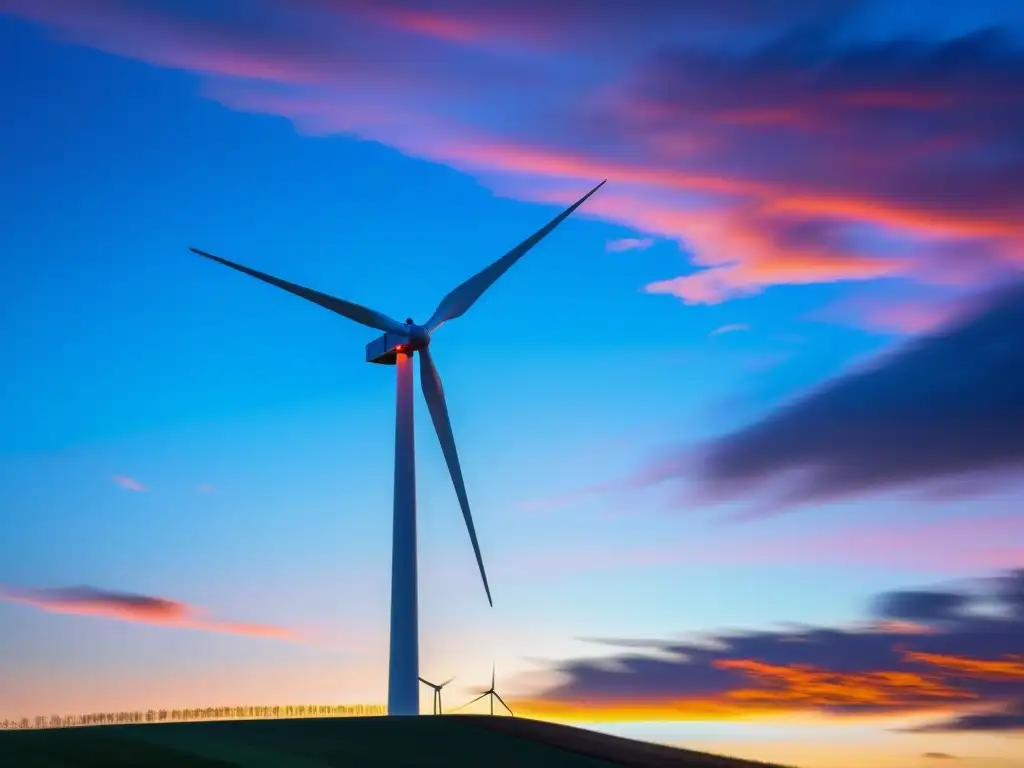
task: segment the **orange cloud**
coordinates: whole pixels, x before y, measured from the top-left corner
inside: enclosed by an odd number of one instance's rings
[[[951,655],[905,651],[903,657],[908,661],[921,663],[940,668],[947,673],[979,679],[1001,681],[1024,680],[1024,655],[1007,655],[998,659],[990,660],[963,657]]]
[[[208,611],[176,601],[162,598],[83,587],[56,589],[21,589],[0,586],[0,600],[28,605],[52,613],[97,617],[160,626],[209,631],[285,640],[300,640],[299,634],[291,630],[271,625],[225,621],[211,617]]]
[[[128,476],[120,475],[116,475],[111,478],[114,483],[128,490],[139,492],[143,492],[148,490],[147,487],[138,481]]]
[[[788,708],[807,708],[865,706],[892,708],[930,708],[929,700],[966,700],[979,698],[976,693],[951,686],[936,679],[904,671],[874,671],[854,673],[841,673],[821,669],[809,664],[791,665],[770,664],[754,660],[718,660],[713,665],[720,669],[741,671],[761,686],[756,688],[742,688],[724,693],[730,699]]]
[[[521,716],[573,722],[643,722],[687,720],[757,720],[833,711],[835,717],[881,719],[910,714],[948,714],[964,703],[978,701],[978,694],[925,676],[899,671],[878,671],[846,674],[819,669],[811,665],[781,666],[750,660],[731,660],[714,663],[717,668],[745,673],[758,687],[736,687],[715,695],[671,696],[650,695],[632,700],[628,697],[589,697],[585,700],[527,697],[509,699],[514,711]]]
[[[758,709],[735,702],[711,699],[664,698],[660,700],[624,701],[594,699],[584,702],[509,697],[511,708],[520,716],[543,720],[600,723],[704,720],[743,720],[770,717],[775,714],[771,709]]]
[[[923,623],[904,620],[879,620],[870,622],[869,628],[880,633],[903,634],[915,635],[926,634],[932,634],[940,631]]]

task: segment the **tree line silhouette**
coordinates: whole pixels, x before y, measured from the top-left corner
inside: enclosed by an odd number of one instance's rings
[[[52,715],[0,720],[0,730],[20,730],[118,724],[201,721],[208,720],[325,717],[378,716],[386,715],[388,709],[383,705],[313,705],[243,706],[145,710],[94,713],[74,715]]]

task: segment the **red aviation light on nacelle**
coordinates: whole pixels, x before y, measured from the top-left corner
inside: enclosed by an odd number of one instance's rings
[[[366,347],[366,362],[387,365],[395,365],[397,361],[397,355],[408,352],[409,346],[409,339],[403,336],[391,333],[386,333],[371,342]]]

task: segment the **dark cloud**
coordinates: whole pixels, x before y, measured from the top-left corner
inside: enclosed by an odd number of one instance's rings
[[[1012,572],[998,580],[998,592],[1001,603],[1014,615],[1019,618],[1024,619],[1024,570]]]
[[[653,649],[656,654],[626,651],[608,658],[571,660],[555,666],[563,681],[534,697],[512,703],[517,712],[584,719],[611,712],[624,719],[670,719],[705,715],[804,712],[826,713],[839,717],[866,713],[903,715],[963,711],[952,719],[928,724],[927,730],[1012,730],[1022,727],[1020,702],[1024,697],[1024,619],[1009,612],[982,614],[965,609],[994,602],[1009,610],[1004,583],[1024,579],[1024,570],[1002,578],[982,580],[975,588],[908,591],[879,596],[874,605],[909,607],[919,620],[912,622],[872,621],[848,628],[799,626],[791,629],[710,635],[699,640],[627,641],[628,647]],[[927,612],[938,615],[937,621],[922,620]]]
[[[932,733],[978,731],[997,731],[1001,732],[1012,731],[1024,731],[1024,698],[1006,705],[1003,710],[984,713],[972,713],[915,728],[909,732]]]
[[[882,595],[875,606],[875,614],[881,618],[914,622],[932,622],[955,619],[960,612],[972,603],[968,595],[941,591],[917,590],[915,591],[896,591]]]
[[[977,311],[876,360],[874,364],[828,382],[750,426],[722,438],[708,448],[699,471],[704,493],[712,499],[736,499],[758,489],[779,491],[783,504],[823,500],[986,473],[1016,470],[1024,464],[1024,294],[1024,285],[1017,284],[998,293]],[[679,472],[694,472],[690,465]]]
[[[953,759],[957,759],[957,756],[944,752],[924,752],[921,756],[927,759],[937,759],[942,760]]]

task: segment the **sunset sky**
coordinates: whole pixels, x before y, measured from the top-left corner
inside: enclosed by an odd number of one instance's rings
[[[297,703],[383,704],[386,684],[395,369],[363,362],[372,331],[188,252],[190,245],[401,318],[425,321],[440,298],[606,177],[608,184],[498,282],[468,314],[438,330],[431,349],[442,377],[495,605],[488,607],[452,487],[422,400],[417,393],[421,674],[458,680],[443,691],[446,709],[470,699],[496,663],[498,689],[517,712],[669,743],[816,768],[1024,765],[1024,282],[1024,4],[1017,0],[431,0],[0,0],[0,717],[129,709]]]

